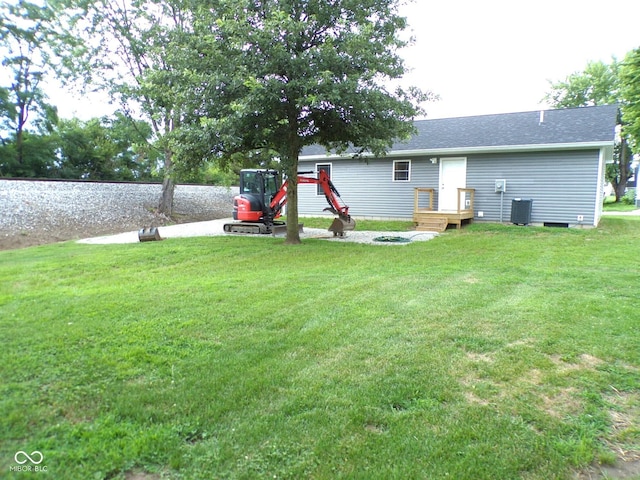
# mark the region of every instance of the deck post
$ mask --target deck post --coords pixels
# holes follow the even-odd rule
[[[461,229],[461,224],[463,220],[472,220],[473,216],[474,189],[462,188],[458,188],[457,211],[452,210],[446,211],[434,211],[434,198],[436,190],[433,188],[427,188],[419,187],[414,189],[414,209],[413,220],[417,225],[417,230],[444,231],[448,224],[455,224],[457,229]],[[429,193],[429,204],[428,208],[420,208],[420,193]],[[469,192],[470,208],[466,208],[466,193]]]

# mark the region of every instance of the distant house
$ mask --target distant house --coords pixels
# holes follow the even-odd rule
[[[335,155],[318,146],[305,148],[300,158],[300,170],[326,169],[355,218],[390,218],[419,220],[417,213],[424,212],[445,217],[444,222],[461,224],[464,220],[511,222],[516,214],[516,223],[556,226],[597,226],[601,216],[606,163],[612,159],[617,115],[616,105],[415,121],[417,134],[406,142],[395,144],[385,158],[353,158],[353,154]],[[299,191],[299,214],[304,215],[318,215],[326,205],[323,195],[314,188],[302,187]]]

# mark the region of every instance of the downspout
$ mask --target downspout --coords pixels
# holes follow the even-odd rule
[[[601,218],[603,210],[604,190],[606,160],[605,147],[601,147],[599,150],[599,161],[597,179],[597,184],[595,204],[593,226],[597,227]]]

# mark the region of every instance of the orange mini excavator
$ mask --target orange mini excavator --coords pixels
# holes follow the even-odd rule
[[[233,198],[233,218],[236,222],[224,225],[224,231],[230,233],[268,234],[274,232],[274,228],[285,224],[277,221],[287,200],[288,179],[280,185],[280,174],[277,170],[267,169],[243,169],[240,173],[240,194]],[[329,205],[325,210],[337,215],[328,230],[333,232],[335,236],[344,236],[344,231],[355,229],[355,222],[348,213],[349,207],[343,204],[338,192],[324,170],[317,171],[315,176],[305,176],[315,172],[299,172],[297,178],[298,184],[314,184],[320,186]]]

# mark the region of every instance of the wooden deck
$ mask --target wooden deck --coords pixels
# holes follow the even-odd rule
[[[448,210],[442,211],[434,210],[434,203],[435,189],[431,188],[415,188],[415,199],[413,216],[413,220],[417,225],[415,230],[424,231],[431,231],[442,232],[450,225],[456,225],[459,230],[464,220],[471,222],[474,217],[474,198],[475,190],[466,188],[458,188],[458,201],[457,210]],[[425,195],[428,195],[428,201],[425,203]]]

